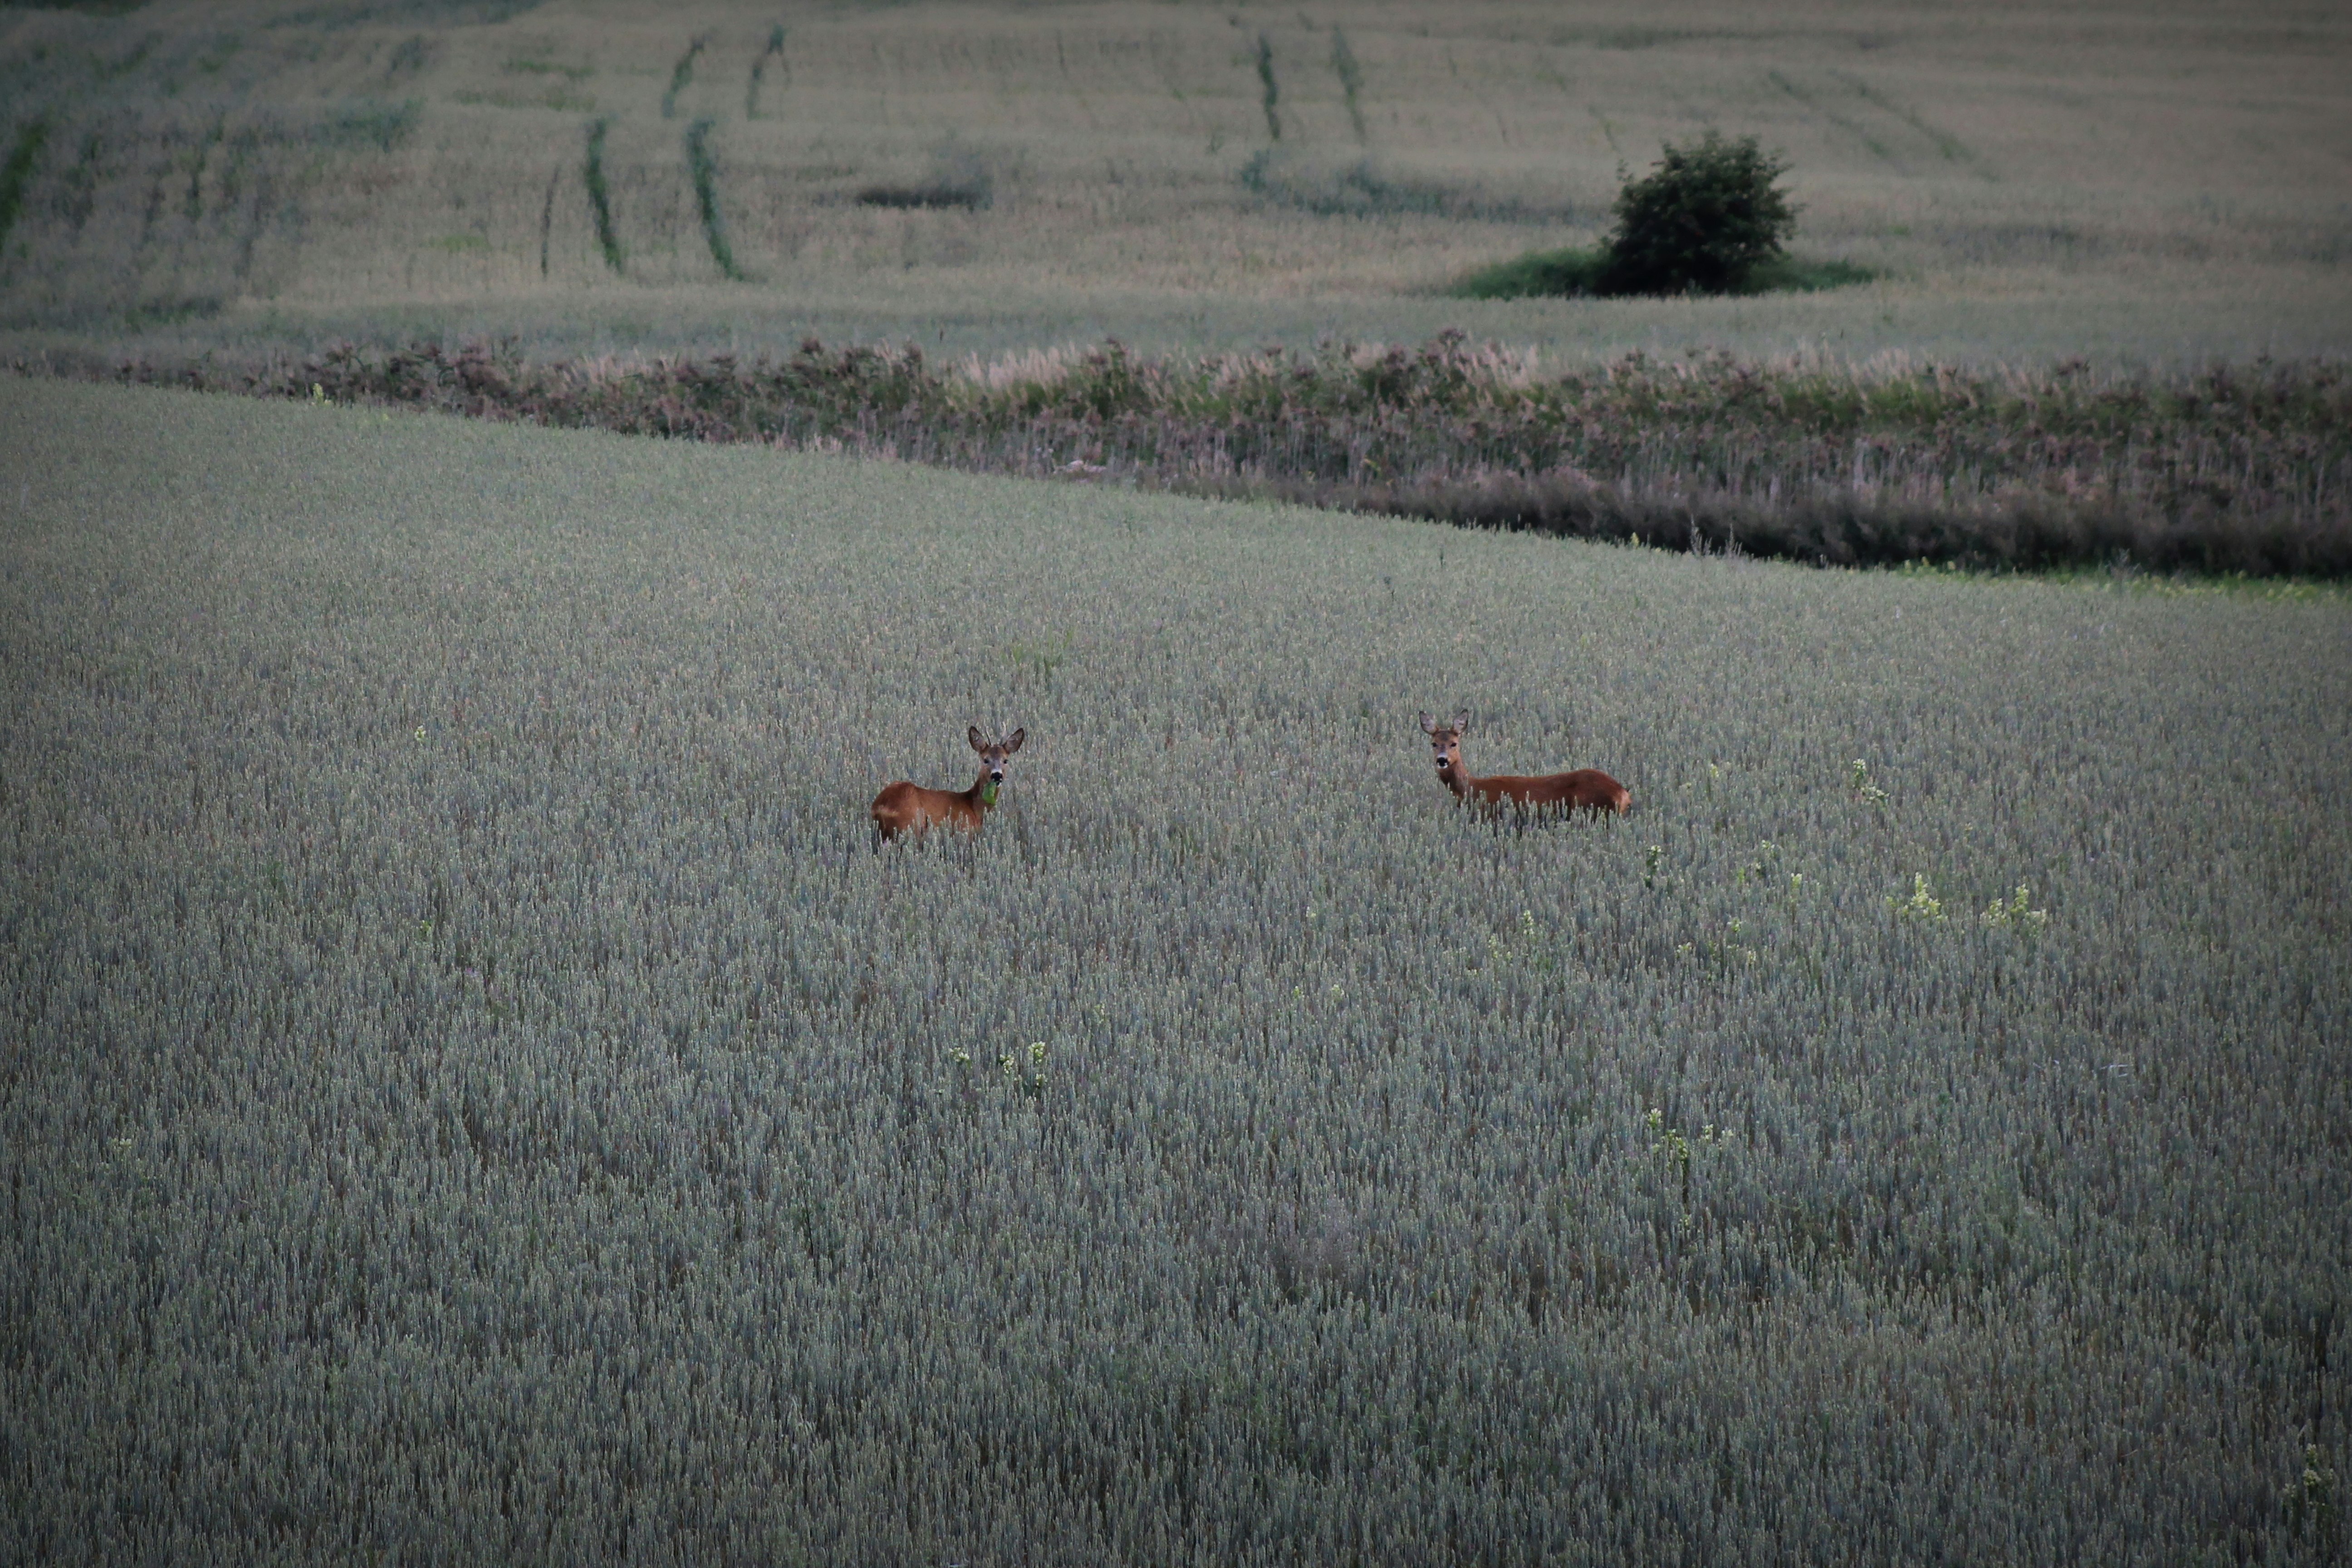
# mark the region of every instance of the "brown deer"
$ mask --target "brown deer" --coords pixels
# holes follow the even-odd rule
[[[1496,809],[1507,801],[1528,810],[1567,811],[1580,810],[1622,814],[1630,810],[1631,793],[1614,779],[1597,769],[1585,768],[1540,777],[1511,776],[1470,776],[1463,767],[1458,743],[1470,720],[1466,712],[1457,716],[1450,725],[1440,725],[1426,713],[1420,715],[1422,727],[1430,738],[1440,779],[1460,800]]]
[[[891,840],[903,834],[919,837],[936,822],[946,822],[971,832],[981,828],[984,813],[994,807],[1004,776],[1006,759],[1023,746],[1026,729],[1017,728],[998,743],[989,744],[976,726],[968,729],[968,742],[982,761],[982,773],[969,790],[959,792],[928,789],[902,780],[887,785],[876,797],[869,812],[881,839]]]

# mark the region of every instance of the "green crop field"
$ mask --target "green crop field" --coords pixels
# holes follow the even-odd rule
[[[2352,20],[2322,5],[1715,4],[654,4],[647,0],[101,0],[0,6],[0,1563],[2322,1564],[2345,1561],[2352,1272]],[[1801,263],[1865,283],[1756,298],[1469,300],[1448,292],[1497,261],[1601,242],[1622,180],[1710,131],[1786,157]],[[1474,770],[1607,769],[1633,791],[1625,819],[1486,819],[1440,787],[1416,715],[1467,711]],[[885,782],[970,783],[966,727],[1028,734],[982,832],[877,845],[866,807]]]
[[[2340,595],[1840,572],[793,454],[146,390],[0,382],[0,1555],[11,1561],[2297,1563],[2341,1556],[2352,1077],[2352,606]],[[1467,707],[1474,768],[1607,768],[1633,791],[1630,819],[1519,826],[1459,811],[1436,783],[1414,713]],[[876,852],[863,812],[883,781],[967,782],[966,725],[1030,735],[981,835]]]

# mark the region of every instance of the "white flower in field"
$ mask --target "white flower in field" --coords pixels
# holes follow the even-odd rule
[[[427,739],[427,727],[420,724],[415,730],[415,737],[417,741],[422,742]]]

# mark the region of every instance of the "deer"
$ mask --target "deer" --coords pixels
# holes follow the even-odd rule
[[[968,831],[978,831],[986,812],[995,806],[1009,757],[1019,750],[1025,738],[1025,728],[1017,728],[997,743],[990,744],[976,725],[968,728],[968,743],[982,758],[982,771],[971,789],[961,792],[927,789],[905,780],[889,783],[876,796],[869,811],[881,840],[893,840],[902,835],[919,838],[934,823],[947,822]]]
[[[1497,809],[1506,801],[1528,810],[1626,813],[1631,806],[1631,792],[1615,779],[1599,769],[1584,768],[1539,777],[1514,776],[1472,776],[1463,768],[1459,739],[1469,725],[1469,715],[1462,712],[1448,725],[1440,725],[1426,712],[1420,715],[1422,727],[1431,740],[1440,779],[1461,800]]]

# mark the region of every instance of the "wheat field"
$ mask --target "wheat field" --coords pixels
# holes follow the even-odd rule
[[[2342,600],[1814,570],[735,447],[14,378],[0,384],[0,830],[1,1554],[16,1561],[2319,1563],[2340,1552],[2347,1248],[2347,613]],[[1629,819],[1521,826],[1458,811],[1434,780],[1415,711],[1468,707],[1477,769],[1603,766],[1633,791]],[[980,837],[877,852],[864,808],[886,779],[963,784],[967,724],[1030,735]]]
[[[0,9],[0,358],[15,367],[260,390],[252,399],[13,374],[0,381],[0,1561],[78,1563],[2323,1563],[2342,1561],[2352,1249],[2352,599],[2315,584],[1797,568],[1741,556],[1731,523],[1795,493],[2133,504],[2169,528],[2190,500],[2322,534],[2342,512],[2341,358],[2352,345],[2352,24],[2326,6],[1786,5],[703,5],[618,0],[159,0]],[[1479,265],[1601,235],[1621,173],[1709,129],[1786,152],[1804,255],[1871,268],[1866,286],[1753,299],[1472,302],[1444,291]],[[1160,492],[1154,485],[1402,486],[1454,443],[1477,486],[1570,476],[1649,506],[1612,545]],[[1633,791],[1627,818],[1528,822],[1462,811],[1437,783],[1416,715],[1468,710],[1473,769],[1606,768]],[[877,846],[866,812],[885,782],[968,783],[967,727],[1028,734],[982,832]]]
[[[1910,352],[1958,362],[2091,356],[2155,361],[2342,352],[2352,331],[2350,171],[2352,26],[2326,7],[2168,5],[2053,14],[2008,6],[1499,5],[1269,8],[1146,5],[751,6],[306,0],[231,5],[152,3],[109,16],[15,7],[0,15],[0,103],[14,174],[0,174],[0,319],[19,351],[68,340],[229,346],[512,332],[547,351],[785,350],[807,334],[992,356],[1118,336],[1150,350],[1252,349],[1270,340],[1420,341],[1447,327],[1569,358],[1712,346],[1747,354]],[[1878,269],[1879,283],[1822,295],[1749,300],[1468,303],[1438,297],[1446,283],[1498,256],[1597,237],[1622,174],[1706,129],[1756,134],[1790,160],[1804,251]]]

